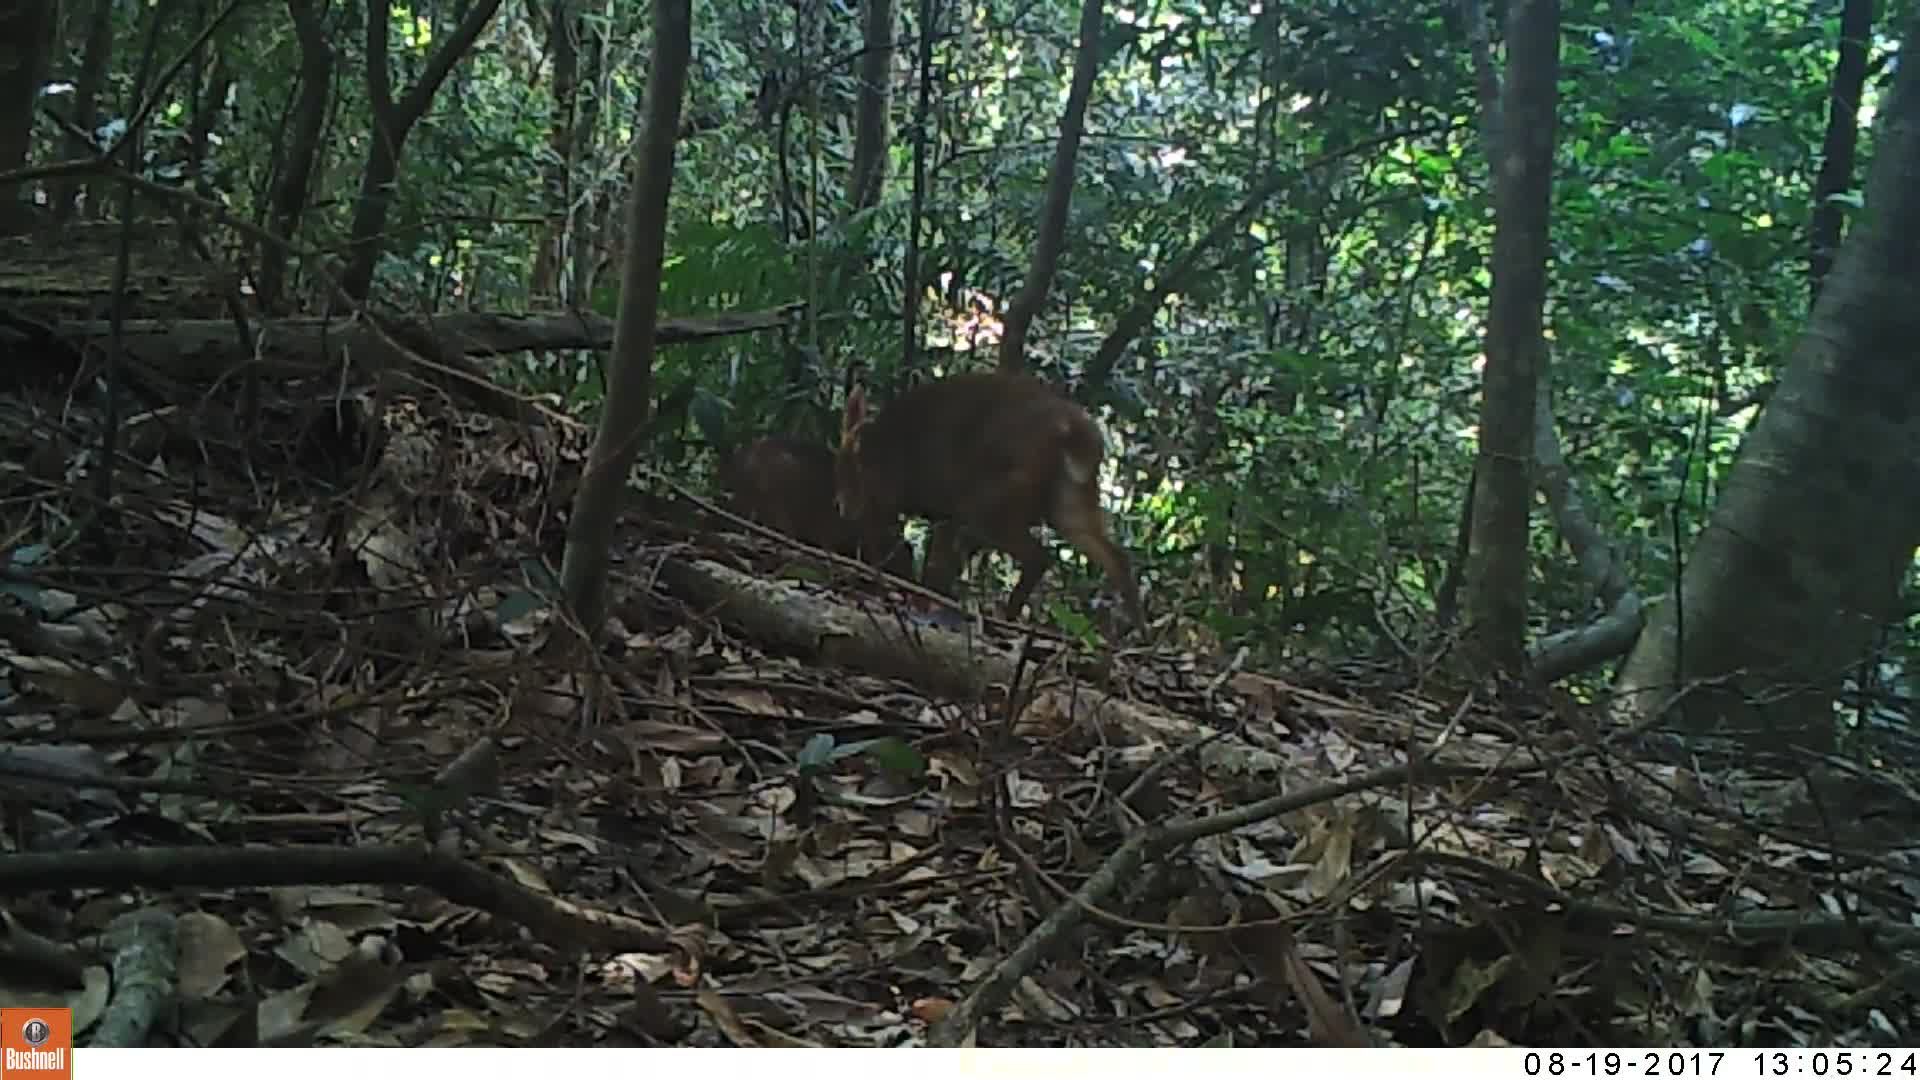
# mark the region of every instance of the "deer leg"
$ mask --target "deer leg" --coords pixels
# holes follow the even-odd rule
[[[1055,500],[1053,524],[1063,537],[1103,570],[1111,586],[1120,592],[1130,621],[1137,628],[1145,628],[1146,621],[1137,582],[1128,556],[1110,537],[1106,518],[1091,487],[1074,487],[1061,490]]]
[[[956,520],[944,519],[930,523],[926,550],[921,577],[924,586],[951,599],[958,600],[956,582],[966,559],[967,547],[962,526]]]
[[[901,531],[901,523],[898,515],[890,518],[876,518],[856,527],[857,557],[869,565],[906,580],[913,579],[913,560],[912,551]]]
[[[997,538],[996,546],[1012,555],[1019,567],[1019,576],[1008,601],[1006,616],[1009,621],[1017,621],[1023,608],[1044,576],[1051,558],[1046,545],[1034,536],[1030,528],[1018,527],[1003,530]]]

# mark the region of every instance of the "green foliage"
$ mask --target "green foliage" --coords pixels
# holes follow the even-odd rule
[[[1178,282],[1102,388],[1087,387],[1116,447],[1110,480],[1121,531],[1163,601],[1221,635],[1273,650],[1374,648],[1383,618],[1408,628],[1430,613],[1452,552],[1477,424],[1493,218],[1466,33],[1454,1],[1288,0],[1259,8],[1176,0],[1148,9],[1108,7],[1060,274],[1031,339],[1036,369],[1076,387],[1106,333],[1224,220],[1239,223]],[[906,229],[912,221],[912,47],[897,54],[887,180],[876,207],[849,205],[860,29],[852,10],[755,3],[701,7],[687,114],[697,128],[680,141],[662,298],[669,316],[809,303],[797,328],[664,348],[659,357],[655,458],[688,471],[763,430],[831,438],[842,384],[856,368],[882,399],[919,373],[991,364],[996,316],[1025,278],[1073,54],[1077,5],[989,2],[948,11],[936,43],[919,279],[908,281]],[[1646,593],[1665,589],[1753,410],[1735,407],[1778,367],[1806,318],[1805,229],[1838,32],[1832,11],[1743,0],[1566,7],[1547,313],[1557,428],[1589,507]],[[445,85],[407,144],[376,288],[403,307],[517,310],[551,303],[527,293],[541,247],[573,198],[597,208],[589,247],[610,260],[584,303],[615,314],[627,165],[646,59],[645,5],[625,0],[584,16],[604,63],[582,67],[596,125],[567,169],[556,161],[548,24],[508,4]],[[260,8],[216,40],[236,86],[202,170],[183,168],[195,103],[214,65],[191,64],[154,117],[148,171],[169,182],[211,181],[239,218],[258,221],[280,165],[301,59],[284,10]],[[310,251],[339,249],[370,140],[360,7],[329,5],[321,16],[339,60],[328,130],[299,245]],[[427,2],[390,10],[396,91],[412,86],[465,7]],[[1536,612],[1543,628],[1586,619],[1594,602],[1552,534],[1537,531]],[[562,355],[502,361],[519,383],[589,413],[602,393],[595,360]],[[120,6],[104,126],[122,122],[146,6]],[[900,311],[909,292],[923,299],[917,371],[903,371]],[[166,14],[159,55],[176,55],[197,28]],[[918,44],[917,6],[901,5],[900,41]],[[1081,633],[1079,604],[1056,604],[1055,619]],[[1249,206],[1249,193],[1280,180],[1279,194]],[[1051,576],[1085,589],[1092,576]]]
[[[839,744],[832,735],[821,732],[809,738],[796,760],[796,765],[802,773],[824,772],[837,762],[850,757],[865,756],[882,769],[909,778],[918,778],[926,773],[928,764],[924,756],[911,744],[894,735]]]

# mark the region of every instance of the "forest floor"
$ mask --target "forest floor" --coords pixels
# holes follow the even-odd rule
[[[119,463],[104,505],[95,467],[104,417],[71,382],[24,380],[0,394],[1,686],[7,730],[0,754],[1,875],[18,964],[1,965],[0,1004],[70,1003],[81,1031],[117,1006],[98,936],[131,910],[171,914],[177,1015],[149,1037],[154,1044],[913,1045],[980,986],[979,1045],[1913,1045],[1917,1038],[1913,849],[1910,786],[1860,762],[1708,768],[1647,738],[1603,738],[1604,722],[1568,700],[1526,701],[1434,682],[1415,665],[1322,664],[1264,673],[1237,659],[1148,646],[1100,654],[1056,636],[933,628],[870,576],[660,498],[638,499],[622,528],[608,595],[614,633],[595,657],[574,660],[546,597],[586,439],[302,381],[121,408]]]

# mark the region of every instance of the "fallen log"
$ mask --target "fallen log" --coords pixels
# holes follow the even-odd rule
[[[604,349],[612,347],[613,321],[590,313],[564,312],[520,315],[469,313],[410,318],[302,317],[252,323],[244,336],[235,321],[142,319],[123,321],[120,333],[131,366],[152,372],[165,384],[207,384],[234,377],[303,378],[353,370],[371,379],[385,373],[405,373],[485,413],[528,425],[541,423],[541,411],[525,398],[495,384],[472,359],[531,350]],[[781,327],[802,305],[796,302],[773,309],[661,320],[655,338],[662,345],[724,337]],[[53,323],[46,334],[78,357],[106,345],[113,328],[107,320]]]
[[[613,321],[590,313],[559,312],[518,315],[463,313],[429,317],[382,318],[385,335],[360,318],[291,318],[253,323],[251,341],[241,336],[233,320],[129,320],[122,324],[122,338],[130,355],[175,379],[205,382],[251,369],[266,376],[307,376],[335,370],[349,362],[368,370],[408,366],[412,358],[389,342],[389,336],[414,349],[426,344],[438,358],[494,356],[529,350],[604,349],[612,347]],[[660,320],[655,340],[664,345],[749,333],[784,326],[799,303],[766,310]],[[76,346],[104,344],[112,328],[107,320],[62,322],[53,327],[54,336]]]
[[[828,594],[746,574],[709,560],[668,558],[659,565],[660,580],[683,599],[764,646],[824,666],[836,666],[909,682],[931,696],[960,701],[979,701],[999,693],[1020,674],[1030,678],[1039,670],[1031,665],[1020,673],[1015,652],[994,640],[919,623],[906,616],[851,607]],[[1240,783],[1273,784],[1296,766],[1285,757],[1249,744],[1239,736],[1099,689],[1068,673],[1042,673],[1015,721],[1016,727],[1100,726],[1122,737],[1116,742],[1162,747],[1198,743],[1197,763],[1210,777]]]

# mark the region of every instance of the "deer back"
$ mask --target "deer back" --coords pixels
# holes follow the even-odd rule
[[[1105,449],[1100,430],[1085,410],[1036,377],[986,372],[952,376],[918,385],[876,415],[869,416],[863,390],[849,396],[837,466],[837,492],[843,515],[868,522],[897,522],[902,514],[965,524],[1020,561],[1023,573],[1011,605],[1017,609],[1045,571],[1046,554],[1029,530],[1047,522],[1097,562],[1125,594],[1131,611],[1140,622],[1137,586],[1126,556],[1111,540],[1098,500],[1097,477]]]

